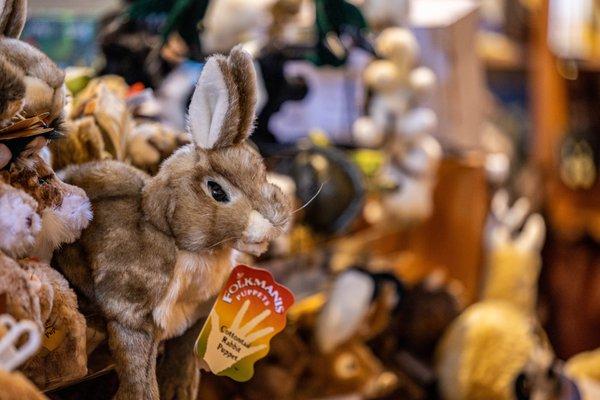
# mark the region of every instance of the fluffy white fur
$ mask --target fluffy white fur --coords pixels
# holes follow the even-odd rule
[[[20,257],[25,255],[34,245],[38,234],[41,228],[41,220],[35,209],[29,204],[25,203],[18,192],[8,193],[0,197],[0,249],[10,256],[15,257]]]
[[[92,214],[91,205],[88,199],[79,195],[69,194],[64,197],[61,206],[56,208],[49,208],[44,210],[42,216],[42,229],[37,239],[33,255],[44,261],[50,261],[53,252],[61,243],[71,243],[78,239],[82,230],[86,228],[92,218]]]
[[[191,100],[189,111],[189,125],[192,136],[196,145],[202,148],[209,149],[213,147],[220,135],[220,130],[223,125],[225,116],[229,107],[229,97],[227,87],[216,59],[211,58],[204,67]]]
[[[257,211],[253,210],[249,216],[249,220],[248,225],[244,234],[244,238],[247,242],[254,243],[259,243],[264,241],[271,236],[273,236],[270,232],[274,229],[272,224]]]
[[[232,255],[230,250],[215,252],[209,255],[205,254],[196,254],[180,250],[177,255],[175,270],[166,295],[158,306],[153,310],[153,319],[164,331],[164,339],[180,335],[204,313],[210,312],[197,304],[202,304],[218,293],[228,276],[235,262],[236,254]]]

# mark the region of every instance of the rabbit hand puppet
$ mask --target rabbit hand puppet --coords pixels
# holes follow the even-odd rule
[[[54,121],[61,115],[65,96],[64,85],[64,72],[41,51],[19,39],[26,17],[27,0],[9,0],[2,3],[0,7],[0,72],[0,87],[12,89],[0,95],[0,122],[7,115],[11,117],[20,111],[25,118],[48,112],[47,122]]]
[[[283,193],[268,181],[262,158],[246,141],[252,130],[256,99],[256,76],[250,55],[237,46],[228,57],[212,56],[205,65],[192,98],[189,110],[189,128],[194,142],[179,149],[163,163],[157,175],[152,177],[128,165],[113,160],[72,166],[65,171],[65,180],[84,189],[92,203],[95,218],[76,243],[64,247],[56,253],[53,262],[83,294],[95,301],[107,320],[109,343],[120,382],[116,399],[157,399],[156,358],[158,341],[182,334],[210,308],[210,300],[220,289],[232,268],[235,250],[258,255],[265,251],[269,242],[284,230],[290,217],[289,205]]]

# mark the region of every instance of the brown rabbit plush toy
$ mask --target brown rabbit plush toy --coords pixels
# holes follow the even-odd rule
[[[64,85],[64,72],[42,52],[29,44],[18,39],[25,24],[27,5],[27,0],[7,0],[0,3],[0,64],[3,74],[0,74],[0,87],[13,89],[9,91],[0,93],[0,104],[7,103],[17,108],[8,111],[22,112],[23,117],[29,117],[48,112],[49,116],[45,119],[49,122],[56,120],[62,113],[65,94]],[[25,90],[23,102],[19,101]],[[0,118],[4,111],[0,106]]]
[[[29,276],[41,286],[39,297],[42,312],[41,319],[35,319],[46,336],[43,345],[45,349],[26,362],[22,369],[28,377],[41,387],[45,387],[59,379],[69,379],[81,377],[87,372],[87,366],[85,332],[86,326],[83,316],[79,313],[76,297],[63,276],[49,266],[48,262],[55,247],[65,242],[73,242],[91,219],[90,203],[82,190],[61,181],[38,153],[48,141],[42,135],[32,139],[28,138],[7,141],[8,145],[0,144],[8,149],[12,162],[0,174],[10,184],[9,188],[31,199],[30,207],[34,214],[28,218],[38,227],[32,239],[20,241],[28,244],[26,251],[19,252],[18,257],[37,256],[37,258],[20,258],[18,262],[20,273],[25,276]],[[12,314],[19,320],[21,316]]]
[[[267,182],[263,159],[246,141],[252,130],[256,99],[256,76],[250,55],[237,46],[228,57],[212,56],[206,63],[192,98],[189,113],[189,122],[193,143],[181,148],[165,161],[156,176],[152,177],[124,163],[108,161],[73,166],[64,171],[65,180],[84,189],[92,203],[95,217],[78,242],[64,247],[56,253],[53,262],[82,293],[95,302],[107,320],[110,347],[120,382],[116,399],[159,399],[156,371],[157,345],[162,340],[181,335],[210,309],[210,299],[219,291],[233,266],[235,250],[258,255],[265,251],[269,242],[281,233],[287,225],[290,215],[287,199],[277,187]]]

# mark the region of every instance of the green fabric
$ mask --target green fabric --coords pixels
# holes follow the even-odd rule
[[[141,19],[151,14],[160,13],[166,13],[167,15],[164,27],[162,28],[161,35],[165,41],[172,32],[177,32],[181,36],[188,46],[193,47],[200,46],[198,26],[204,17],[210,0],[136,0],[130,6],[127,12],[131,19]]]
[[[316,65],[322,65],[341,66],[345,64],[346,60],[346,56],[340,58],[329,49],[326,43],[327,35],[331,33],[337,35],[341,34],[343,26],[352,26],[359,30],[363,30],[367,28],[367,23],[359,9],[355,6],[343,0],[315,0],[316,18],[315,22],[318,41],[314,50],[307,58]]]

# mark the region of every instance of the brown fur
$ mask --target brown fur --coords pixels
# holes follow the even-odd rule
[[[0,54],[4,57],[4,61],[12,66],[12,69],[23,75],[23,83],[26,87],[24,114],[28,117],[47,112],[51,113],[49,120],[54,120],[61,115],[64,101],[64,91],[62,87],[64,80],[64,72],[60,69],[43,53],[34,47],[17,39],[0,37]]]
[[[40,331],[43,331],[44,322],[50,313],[51,306],[53,299],[53,291],[50,285],[44,281],[40,281],[37,276],[24,270],[19,266],[18,262],[11,258],[0,252],[0,296],[4,297],[4,301],[6,309],[0,313],[6,312],[11,315],[17,320],[28,319],[33,321],[40,327]]]
[[[157,343],[167,335],[157,320],[164,300],[171,296],[177,266],[187,268],[189,264],[178,265],[180,258],[185,257],[193,263],[189,272],[193,286],[188,289],[190,296],[196,296],[201,292],[207,295],[193,305],[195,311],[187,316],[178,330],[188,328],[208,309],[209,296],[216,294],[231,265],[229,259],[234,248],[260,249],[263,243],[276,237],[286,225],[289,218],[289,207],[282,191],[267,182],[265,169],[260,155],[244,142],[239,134],[244,128],[239,121],[238,126],[219,127],[221,134],[216,145],[209,149],[202,149],[193,145],[182,147],[164,162],[156,176],[152,177],[130,166],[114,161],[96,162],[68,168],[65,172],[65,180],[84,189],[93,204],[94,219],[76,244],[65,246],[55,254],[54,263],[72,283],[96,303],[108,321],[110,349],[116,362],[120,383],[117,399],[158,399],[155,368]],[[249,243],[246,230],[254,210],[270,223],[270,229],[261,234],[260,243]],[[251,62],[233,62],[231,57],[225,64],[222,58],[217,59],[224,79],[228,82],[228,99],[236,96],[232,68],[252,68]],[[221,181],[232,199],[227,203],[220,203],[213,199],[206,183],[207,179]],[[243,107],[255,107],[242,100],[229,103],[228,115],[240,115],[250,112]],[[195,381],[195,376],[181,376],[182,385],[189,385]],[[253,76],[253,71],[236,71],[235,76]],[[190,115],[190,118],[211,118],[211,115]],[[163,368],[177,368],[172,360]],[[197,370],[193,368],[183,368],[190,373]],[[194,297],[186,297],[186,301],[196,301]],[[194,357],[190,348],[186,357]],[[189,361],[177,360],[187,366]],[[206,281],[197,282],[199,276]],[[193,394],[195,390],[182,391]],[[242,54],[235,57],[250,57]]]
[[[102,134],[93,117],[87,116],[74,121],[70,121],[65,124],[65,137],[60,140],[52,141],[49,146],[52,154],[52,160],[53,168],[60,170],[72,164],[81,164],[86,162],[110,158],[110,154],[107,153]]]
[[[84,376],[87,372],[86,341],[86,324],[82,315],[78,311],[76,295],[69,287],[64,277],[45,263],[28,260],[24,260],[19,263],[23,269],[39,277],[40,281],[46,282],[52,286],[54,295],[50,315],[45,319],[47,327],[50,323],[67,334],[64,339],[56,348],[49,352],[42,352],[29,359],[22,369],[24,373],[40,387],[44,387],[61,379],[75,379]]]
[[[23,72],[6,61],[3,55],[0,55],[0,128],[10,123],[13,116],[19,112],[23,106],[23,100],[25,96],[25,85],[23,81]]]
[[[25,24],[27,8],[27,0],[5,0],[3,9],[0,9],[0,35],[8,37],[17,38],[20,36]]]
[[[47,400],[48,398],[44,395],[30,382],[19,372],[10,372],[0,369],[0,394],[0,400]]]
[[[11,165],[8,178],[11,185],[22,190],[30,195],[38,201],[38,213],[48,207],[55,207],[60,205],[62,199],[61,186],[56,184],[59,181],[54,172],[40,156],[37,154],[30,157],[19,159]],[[46,182],[42,184],[39,182]]]

